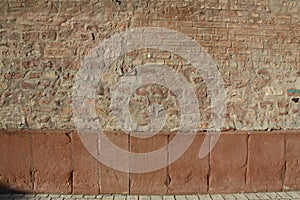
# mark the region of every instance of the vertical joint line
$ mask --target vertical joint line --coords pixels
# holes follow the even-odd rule
[[[209,147],[208,160],[208,167],[207,182],[207,193],[211,192],[210,191],[210,184],[211,168],[211,162],[210,164],[211,156],[211,143],[210,145],[211,140],[211,136],[209,133],[209,145],[208,143]]]
[[[166,168],[167,177],[166,175],[167,181],[166,179],[167,183],[166,181],[167,185],[167,195],[169,192],[170,184],[171,180],[170,173],[169,175],[170,170],[169,167],[170,169],[169,163],[170,165],[169,156],[169,151],[170,153],[169,149],[169,145],[168,145],[167,152],[167,170]],[[167,136],[167,140],[168,144],[170,143],[170,135],[168,134]]]
[[[128,193],[131,194],[131,157],[129,157],[128,160],[129,161],[128,164]],[[128,138],[128,149],[130,153],[131,151],[130,139],[131,139],[130,133],[129,131]]]
[[[100,195],[102,190],[101,187],[101,162],[97,162],[99,163],[99,165],[97,169],[97,176],[98,174],[97,182],[98,188],[97,187],[98,191],[98,192]],[[97,142],[97,155],[100,155],[100,140],[99,142],[100,139],[98,135]]]
[[[33,164],[33,142],[32,133],[30,130],[29,134],[30,142],[30,169],[31,185],[32,191],[34,191],[35,187],[35,174]]]
[[[246,149],[247,147],[246,152],[246,162],[245,177],[245,185],[247,185],[248,180],[247,182],[248,176],[248,171],[249,157],[249,142],[250,134],[251,133],[247,132],[247,136],[246,143],[247,145]]]
[[[71,172],[70,170],[69,182],[70,188],[70,193],[73,194],[74,190],[74,186],[73,182],[74,176],[74,169],[73,154],[72,139],[71,132],[66,132],[65,135],[68,139],[69,141],[68,145],[69,143],[69,154],[70,166],[71,164],[70,168]]]
[[[287,164],[286,153],[286,133],[284,130],[284,153],[283,151],[284,155],[284,163],[282,175],[282,191],[284,191],[284,185],[286,173],[286,167],[287,169],[286,164]]]

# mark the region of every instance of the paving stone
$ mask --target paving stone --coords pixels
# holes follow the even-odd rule
[[[139,198],[139,200],[150,200],[150,196],[148,195],[140,195]]]
[[[68,199],[72,199],[70,198],[56,197],[58,198],[52,198],[50,199],[57,200],[61,200]],[[78,198],[72,198],[75,200]]]
[[[24,194],[13,194],[12,197],[15,198],[23,198],[24,196]]]
[[[264,194],[268,195],[271,199],[280,198],[280,196],[274,192],[269,192]]]
[[[237,198],[235,199],[242,200],[248,200],[247,196],[246,196],[243,194],[235,194],[233,195]]]
[[[264,193],[258,193],[256,194],[259,198],[260,199],[266,199],[266,200],[271,198],[266,194]]]
[[[285,192],[275,192],[282,198],[284,198],[291,199],[292,197]]]
[[[151,195],[150,198],[152,200],[162,200],[162,196],[158,195]]]
[[[47,197],[52,198],[58,198],[62,195],[58,194],[51,194]]]
[[[148,196],[146,195],[117,195],[119,194],[113,195],[75,195],[45,194],[24,194],[26,195],[20,194],[0,194],[0,199],[3,200],[74,200],[101,199],[101,197],[107,200],[124,200],[126,197],[126,200],[185,200],[189,199],[192,200],[242,200],[246,199],[251,200],[251,199],[260,200],[300,200],[299,196],[300,192],[277,192],[279,193],[272,192],[267,193],[258,193],[226,194],[196,195],[178,195],[174,196],[168,195],[163,196],[157,195]]]
[[[187,200],[186,196],[184,195],[175,195],[175,200]],[[198,199],[198,198],[197,197],[197,199]]]
[[[77,195],[72,195],[72,198],[83,198],[84,195],[76,194]]]
[[[39,198],[45,198],[49,196],[49,194],[36,194],[36,197]]]
[[[18,197],[24,197],[25,194],[13,194],[13,196]]]
[[[84,195],[84,198],[90,199],[97,198],[97,195]]]
[[[286,192],[288,195],[294,198],[300,198],[300,194],[297,192]]]
[[[245,193],[245,196],[250,200],[251,200],[254,199],[252,200],[259,199],[257,195],[255,194],[257,193]]]
[[[175,200],[175,197],[171,195],[165,195],[167,196],[163,196],[163,200]]]
[[[115,195],[114,198],[114,200],[126,200],[126,195]]]
[[[59,197],[63,200],[71,200],[75,198],[69,197]],[[86,199],[85,197],[84,199]]]
[[[9,194],[0,194],[0,199],[2,200],[3,199],[7,199],[11,197],[13,195]]]
[[[102,200],[113,200],[114,196],[112,195],[103,195]]]
[[[128,195],[126,199],[127,200],[138,200],[138,195]]]
[[[197,195],[186,195],[186,199],[189,200],[198,200],[199,199]]]
[[[24,194],[23,196],[24,198],[28,198],[35,197],[37,195],[33,194]]]
[[[229,194],[225,194],[221,196],[225,199],[223,200],[235,200],[237,199],[233,196],[235,195]]]
[[[217,194],[213,194],[211,195],[210,195],[212,200],[224,200],[222,196],[223,195]]]
[[[62,198],[72,198],[74,196],[70,194],[63,194],[59,196]]]
[[[211,200],[211,199],[210,195],[198,195],[199,199],[202,200]]]

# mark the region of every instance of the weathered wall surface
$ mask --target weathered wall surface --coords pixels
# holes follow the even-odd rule
[[[296,0],[157,0],[97,0],[44,1],[22,0],[2,0],[0,6],[0,193],[8,189],[24,192],[81,193],[180,194],[255,191],[300,190],[299,143],[299,130],[286,129],[300,129],[299,113],[300,83],[300,1]],[[227,110],[222,135],[213,150],[201,160],[197,157],[211,119],[211,94],[200,73],[186,60],[175,53],[153,49],[140,49],[121,56],[112,63],[102,76],[96,90],[95,105],[96,114],[102,129],[108,131],[106,134],[112,142],[128,152],[145,153],[161,147],[172,141],[181,119],[181,111],[177,96],[165,86],[149,84],[141,87],[133,93],[129,103],[129,108],[132,119],[139,125],[147,125],[150,121],[149,107],[154,104],[161,104],[166,112],[166,123],[161,133],[146,140],[122,133],[110,106],[112,97],[117,86],[121,79],[128,76],[135,77],[136,73],[128,73],[129,67],[151,64],[166,65],[175,72],[184,76],[198,97],[200,117],[199,125],[200,129],[194,142],[184,154],[176,161],[161,169],[147,173],[121,172],[104,165],[91,156],[84,147],[75,130],[72,108],[72,95],[75,77],[87,55],[91,55],[97,45],[117,33],[139,27],[161,27],[175,30],[188,36],[202,46],[214,61],[223,79],[227,97],[225,102]],[[213,145],[213,135],[207,142]],[[170,155],[169,148],[166,155]]]
[[[148,1],[87,1],[14,1],[1,1],[0,61],[0,104],[1,128],[60,129],[73,129],[72,112],[72,87],[74,83],[74,77],[87,53],[92,51],[100,42],[118,32],[137,27],[163,27],[179,31],[195,39],[211,56],[218,67],[224,81],[227,95],[227,118],[223,129],[252,130],[283,129],[300,128],[299,117],[299,91],[300,87],[299,48],[299,13],[300,5],[299,1],[285,0],[247,1],[240,0]],[[152,63],[165,64],[185,76],[197,93],[200,104],[201,122],[201,130],[206,129],[210,119],[210,96],[200,74],[195,72],[190,64],[175,54],[153,50],[140,50],[122,57],[113,64],[110,71],[102,77],[97,98],[96,108],[102,128],[106,130],[119,129],[109,109],[110,98],[118,81],[123,75],[122,68],[128,64],[133,65]],[[176,130],[180,114],[176,99],[167,88],[159,86],[144,86],[133,95],[130,106],[132,117],[138,124],[148,124],[148,105],[154,102],[162,103],[167,111],[167,119],[166,130]],[[146,53],[151,53],[152,57],[148,58]]]
[[[121,194],[175,194],[224,193],[270,191],[268,192],[300,190],[300,163],[299,147],[300,136],[299,131],[276,131],[272,132],[260,131],[253,132],[229,131],[223,133],[214,149],[203,159],[198,158],[199,148],[205,137],[203,132],[199,133],[190,147],[179,159],[162,169],[147,173],[121,172],[98,162],[83,145],[77,133],[70,131],[6,131],[2,130],[0,136],[0,193],[7,192],[45,193],[86,194],[112,193]],[[141,153],[150,152],[170,142],[171,134],[161,134],[146,140],[139,139],[134,137],[126,137],[123,133],[115,131],[110,133],[110,139],[120,147],[133,152]]]

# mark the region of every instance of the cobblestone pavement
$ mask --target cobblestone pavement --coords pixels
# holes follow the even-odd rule
[[[65,200],[90,200],[94,199],[107,200],[264,200],[283,199],[287,200],[292,199],[300,200],[300,192],[274,192],[270,193],[254,193],[232,194],[226,194],[204,195],[174,195],[176,196],[168,195],[164,196],[154,195],[71,195],[49,194],[0,194],[0,199],[3,200],[11,200],[9,199],[18,200]]]

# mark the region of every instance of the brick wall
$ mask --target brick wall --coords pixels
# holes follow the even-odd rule
[[[226,92],[226,118],[222,130],[251,131],[260,131],[265,135],[250,138],[246,135],[236,136],[239,144],[217,144],[215,152],[222,151],[231,145],[237,145],[248,153],[241,153],[237,164],[238,172],[232,171],[229,179],[236,183],[225,188],[217,180],[222,179],[222,172],[212,166],[216,163],[227,164],[221,157],[212,158],[202,167],[210,171],[204,173],[202,177],[209,177],[209,183],[218,185],[211,188],[206,180],[200,181],[205,187],[179,189],[188,176],[172,183],[162,181],[164,186],[156,185],[161,193],[181,191],[189,193],[198,192],[238,191],[243,190],[255,191],[254,185],[261,181],[256,177],[246,176],[245,159],[254,163],[262,163],[265,157],[257,156],[248,157],[251,153],[248,149],[266,148],[267,152],[273,152],[267,141],[272,130],[299,129],[300,67],[300,52],[299,48],[300,42],[299,14],[300,2],[296,0],[213,0],[165,1],[161,0],[139,1],[121,0],[117,1],[105,0],[38,1],[28,0],[17,1],[16,0],[0,1],[0,114],[1,118],[0,127],[6,131],[18,129],[32,139],[21,142],[19,136],[3,136],[3,147],[8,144],[25,145],[23,153],[28,152],[24,157],[34,161],[25,165],[27,175],[23,175],[23,170],[19,170],[18,166],[12,167],[13,172],[4,171],[14,162],[7,154],[20,155],[17,150],[9,151],[5,148],[6,161],[0,162],[0,182],[13,186],[15,182],[8,176],[23,177],[24,181],[19,188],[27,191],[54,191],[48,188],[56,188],[55,192],[84,192],[85,188],[90,189],[90,185],[96,185],[93,192],[120,192],[147,193],[152,189],[134,188],[140,186],[140,182],[130,181],[132,185],[128,185],[128,174],[120,174],[125,183],[116,181],[120,190],[110,190],[107,185],[110,181],[109,175],[119,176],[103,167],[109,176],[102,175],[103,184],[86,177],[72,176],[80,162],[64,160],[70,154],[61,156],[64,161],[58,165],[52,165],[56,170],[65,169],[65,175],[51,183],[52,174],[39,175],[39,165],[43,169],[43,157],[48,154],[47,148],[52,149],[51,144],[60,146],[53,152],[58,154],[67,142],[51,136],[35,140],[33,135],[27,135],[28,129],[37,131],[42,136],[52,130],[60,130],[62,135],[75,129],[72,113],[72,91],[74,80],[84,58],[92,52],[101,42],[119,32],[139,27],[163,27],[181,32],[199,43],[211,57],[221,74]],[[102,129],[108,131],[120,131],[109,105],[114,89],[122,77],[126,76],[127,67],[154,63],[167,66],[184,76],[196,93],[199,102],[200,122],[200,131],[207,131],[211,117],[211,96],[201,74],[189,62],[178,55],[167,51],[152,49],[140,49],[123,55],[113,62],[101,78],[96,93],[96,112]],[[145,85],[137,90],[130,99],[129,108],[133,120],[140,125],[149,124],[150,118],[148,111],[149,105],[156,103],[163,105],[166,111],[166,123],[162,131],[169,133],[178,129],[180,121],[180,106],[176,100],[176,96],[166,87],[158,85]],[[294,145],[289,155],[285,149],[278,150],[278,164],[274,157],[274,170],[281,175],[263,183],[271,186],[262,186],[261,190],[283,190],[283,171],[297,169],[298,157]],[[278,148],[294,143],[292,139],[287,140],[287,133],[274,138],[281,141]],[[92,158],[86,158],[92,170],[99,167]],[[289,176],[295,183],[299,183],[298,172]],[[263,165],[261,169],[252,169],[260,174],[270,168]],[[68,183],[81,181],[79,189]],[[45,143],[46,149],[39,151],[35,148]],[[174,169],[183,168],[179,160]],[[172,170],[168,168],[166,174],[172,174]],[[224,168],[231,170],[231,164]],[[261,140],[266,140],[265,144],[260,144]],[[147,176],[160,178],[160,175]],[[94,177],[93,171],[88,177]],[[286,165],[290,162],[291,169]],[[227,180],[224,176],[224,186]]]

